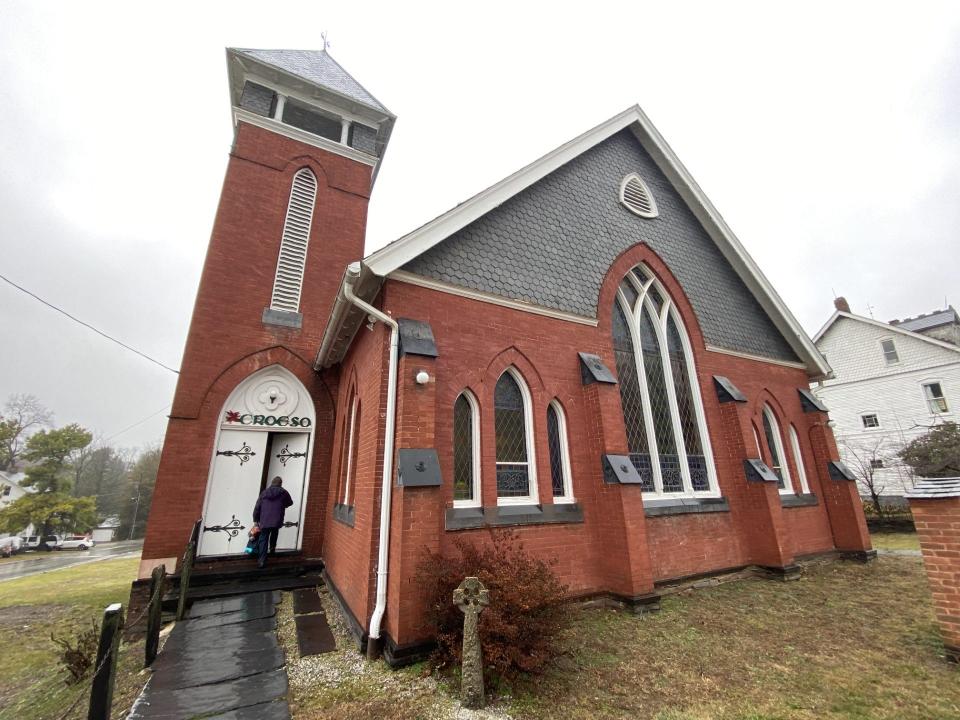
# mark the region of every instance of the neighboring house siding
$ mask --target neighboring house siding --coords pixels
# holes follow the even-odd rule
[[[831,418],[836,424],[834,430],[843,459],[856,473],[858,462],[856,455],[868,462],[873,453],[883,460],[885,467],[876,471],[877,484],[884,486],[884,494],[899,495],[912,484],[910,469],[898,462],[897,451],[914,439],[926,433],[931,426],[941,421],[957,421],[960,415],[960,353],[936,346],[919,337],[911,337],[849,318],[839,318],[817,344],[834,370],[836,378],[812,387],[815,393],[829,409]],[[939,382],[948,404],[948,413],[934,414],[930,412],[922,385],[929,381]],[[900,361],[894,365],[886,365],[879,340],[893,338]],[[862,416],[866,414],[875,414],[881,425],[876,428],[863,428]]]
[[[403,266],[403,270],[445,282],[588,317],[596,317],[600,287],[614,259],[631,246],[645,242],[665,261],[682,285],[701,324],[707,344],[780,360],[797,361],[796,355],[664,175],[628,129],[604,141]],[[656,200],[660,217],[649,219],[637,217],[618,201],[621,180],[632,172],[639,172]]]

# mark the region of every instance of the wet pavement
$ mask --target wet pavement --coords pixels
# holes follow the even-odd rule
[[[134,540],[99,544],[90,550],[82,551],[71,549],[55,551],[29,551],[14,557],[18,558],[0,564],[0,582],[42,573],[75,565],[131,555],[140,555],[143,540]]]
[[[128,720],[184,719],[200,717],[211,720],[289,720],[290,714],[286,700],[287,684],[284,656],[277,639],[276,605],[281,599],[277,590],[195,602],[187,619],[177,623],[153,664],[151,677],[129,715]]]

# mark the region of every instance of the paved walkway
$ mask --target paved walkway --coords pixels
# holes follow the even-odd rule
[[[277,642],[276,604],[281,600],[278,590],[195,602],[187,620],[177,623],[153,665],[151,677],[127,720],[189,720],[200,717],[206,720],[290,720],[290,714],[286,699],[288,685],[283,652]]]
[[[31,551],[16,556],[17,559],[0,564],[0,582],[43,573],[68,567],[115,558],[140,555],[143,540],[135,540],[97,544],[91,550],[82,551],[71,549],[56,551]]]

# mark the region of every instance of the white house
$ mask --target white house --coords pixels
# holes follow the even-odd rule
[[[0,471],[0,511],[11,503],[28,493],[27,489],[21,487],[20,482],[26,475],[23,473],[11,473]]]
[[[898,497],[913,484],[910,469],[898,460],[897,451],[938,423],[960,420],[960,346],[919,332],[935,329],[938,335],[952,332],[941,315],[950,314],[952,323],[958,322],[953,308],[917,318],[886,323],[853,314],[843,297],[835,301],[837,309],[813,340],[833,369],[834,377],[811,385],[814,394],[829,408],[839,448],[845,462],[861,480],[861,494],[869,494],[862,478],[871,473],[880,495]],[[937,322],[927,327],[908,328],[924,324],[921,319],[938,316]]]

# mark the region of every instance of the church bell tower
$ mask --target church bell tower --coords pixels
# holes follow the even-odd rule
[[[396,118],[325,51],[230,49],[226,50],[233,137],[225,178],[198,290],[163,451],[140,568],[141,579],[162,562],[172,572],[196,522],[200,520],[199,554],[212,560],[242,552],[253,502],[279,458],[298,499],[285,540],[290,551],[319,558],[323,540],[323,516],[334,410],[331,387],[312,368],[346,266],[363,257],[367,204]]]

